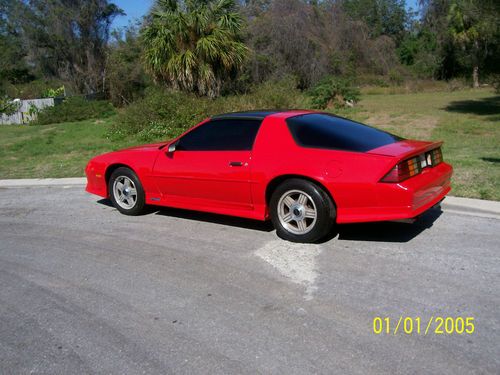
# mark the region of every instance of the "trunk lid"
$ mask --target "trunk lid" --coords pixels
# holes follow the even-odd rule
[[[403,140],[398,142],[390,144],[371,150],[366,153],[370,154],[383,155],[385,156],[396,157],[401,160],[414,156],[422,154],[437,148],[441,147],[443,142],[432,142],[409,140]]]

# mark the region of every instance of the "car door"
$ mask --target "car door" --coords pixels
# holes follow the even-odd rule
[[[166,150],[158,158],[155,164],[154,173],[159,189],[162,195],[161,201],[165,204],[195,209],[200,209],[204,207],[216,207],[249,210],[253,209],[251,195],[250,178],[251,154],[254,141],[262,120],[236,118],[211,120],[193,129],[179,139],[173,152]]]

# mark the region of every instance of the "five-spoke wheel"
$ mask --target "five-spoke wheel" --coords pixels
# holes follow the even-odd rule
[[[134,207],[137,201],[137,190],[133,181],[129,177],[125,176],[119,176],[114,180],[113,187],[113,194],[117,202],[122,208],[126,209],[130,209]]]
[[[278,203],[278,216],[281,224],[290,232],[299,235],[305,234],[314,228],[317,217],[317,212],[315,204],[312,198],[304,192],[299,190],[291,190],[283,194]]]
[[[270,204],[271,214],[271,218],[279,236],[284,239],[296,242],[314,242],[320,240],[329,233],[334,223],[336,214],[335,206],[327,193],[319,186],[309,181],[300,179],[290,179],[285,181],[276,188],[272,194]]]
[[[138,178],[134,172],[128,168],[121,167],[112,172],[108,187],[113,205],[122,213],[129,215],[137,215],[141,213],[145,205],[145,195],[141,184]]]

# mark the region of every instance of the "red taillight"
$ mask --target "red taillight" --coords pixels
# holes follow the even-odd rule
[[[430,152],[432,160],[432,164],[433,166],[438,164],[442,162],[443,160],[443,158],[441,148],[436,148],[438,149],[434,149]]]
[[[437,148],[428,152],[403,161],[397,164],[387,175],[382,178],[381,182],[387,182],[394,183],[403,181],[421,173],[424,168],[433,167],[441,163],[443,159],[441,148]]]
[[[422,169],[420,160],[419,156],[403,161],[397,164],[387,175],[382,178],[381,182],[391,182],[391,183],[403,181],[420,173]]]

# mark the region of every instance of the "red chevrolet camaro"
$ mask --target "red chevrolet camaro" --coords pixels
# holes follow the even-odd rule
[[[280,237],[297,242],[312,242],[320,240],[328,234],[335,223],[347,223],[412,219],[439,203],[450,190],[451,166],[443,161],[440,142],[430,142],[407,140],[363,124],[329,114],[309,111],[257,111],[225,114],[207,119],[172,141],[135,147],[98,156],[89,161],[86,170],[88,192],[110,199],[119,212],[129,215],[138,215],[147,204],[210,212],[261,220],[271,219]]]

